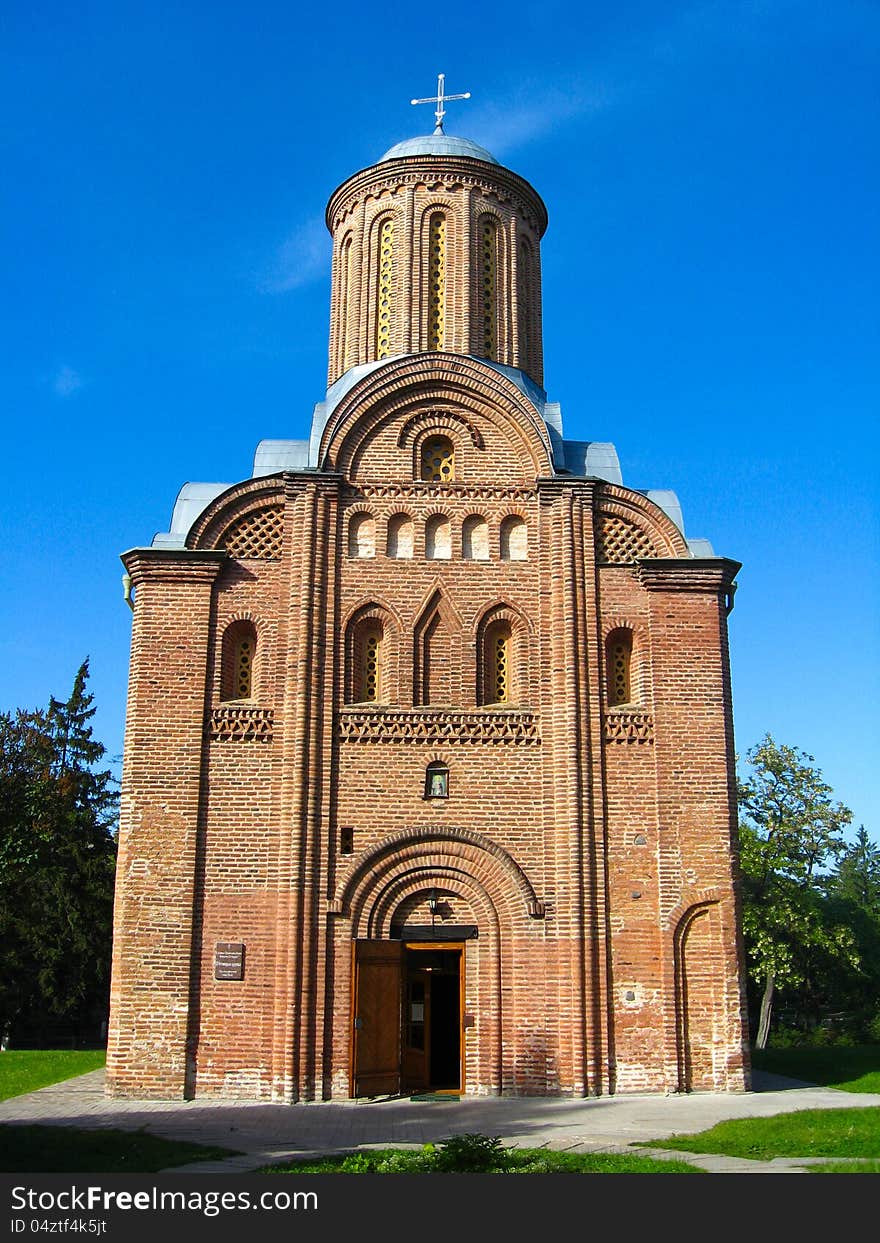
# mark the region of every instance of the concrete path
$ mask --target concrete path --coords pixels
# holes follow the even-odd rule
[[[746,1094],[624,1095],[593,1099],[471,1098],[446,1102],[380,1098],[368,1100],[287,1105],[209,1100],[170,1102],[109,1099],[104,1093],[104,1072],[100,1070],[0,1103],[0,1146],[3,1123],[38,1124],[145,1131],[162,1137],[236,1149],[243,1155],[220,1161],[175,1168],[172,1172],[243,1173],[286,1158],[353,1149],[366,1145],[420,1144],[471,1131],[500,1137],[509,1145],[596,1152],[632,1151],[629,1144],[700,1131],[726,1119],[772,1115],[796,1110],[880,1106],[880,1094],[853,1094],[756,1073],[756,1090]],[[657,1150],[657,1157],[678,1156],[708,1171],[764,1173],[801,1172],[810,1160],[780,1158],[765,1162]]]

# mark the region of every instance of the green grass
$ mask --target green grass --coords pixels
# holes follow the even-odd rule
[[[880,1172],[880,1161],[853,1161],[851,1162],[836,1162],[817,1164],[804,1167],[808,1172],[815,1173],[835,1174],[870,1173],[876,1174]]]
[[[880,1157],[880,1107],[853,1107],[843,1109],[807,1110],[761,1118],[747,1118],[725,1121],[697,1134],[674,1135],[664,1139],[646,1142],[643,1146],[699,1153],[711,1153],[760,1160],[769,1160],[775,1157]]]
[[[0,1101],[48,1086],[102,1067],[105,1063],[106,1055],[104,1050],[8,1050],[0,1054]]]
[[[471,1172],[534,1174],[703,1173],[699,1169],[683,1161],[672,1159],[659,1159],[621,1154],[580,1154],[539,1149],[504,1149],[503,1167],[483,1170],[438,1169],[430,1151],[387,1148],[366,1150],[347,1155],[338,1154],[311,1161],[296,1161],[263,1168],[259,1174],[345,1174],[360,1173],[369,1174]]]
[[[83,1130],[64,1126],[16,1125],[0,1124],[0,1171],[19,1173],[65,1173],[84,1172],[107,1173],[150,1173],[191,1162],[218,1159],[235,1154],[230,1150],[162,1139],[145,1133],[113,1130]]]
[[[835,1046],[820,1048],[803,1047],[757,1050],[752,1053],[753,1064],[756,1069],[850,1092],[861,1093],[880,1093],[880,1045],[864,1045],[860,1046]]]

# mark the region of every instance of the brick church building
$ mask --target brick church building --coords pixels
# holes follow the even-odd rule
[[[260,443],[251,477],[233,484],[186,484],[175,505],[171,530],[122,557],[132,585],[133,628],[119,853],[107,1090],[116,1095],[175,1098],[212,1094],[289,1102],[398,1093],[541,1094],[742,1090],[749,1086],[736,879],[734,762],[727,634],[737,563],[714,555],[706,541],[686,539],[676,495],[624,486],[613,445],[566,439],[560,410],[543,389],[540,246],[548,215],[535,189],[480,146],[442,131],[400,143],[333,192],[325,216],[333,241],[328,390],[314,410],[308,439]]]

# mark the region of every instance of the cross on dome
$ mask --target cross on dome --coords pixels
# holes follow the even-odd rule
[[[448,95],[444,93],[445,75],[441,72],[438,76],[437,93],[435,97],[429,97],[411,100],[411,105],[416,105],[429,103],[437,105],[435,112],[435,134],[443,134],[443,120],[446,113],[444,105],[448,101],[469,99],[471,96],[470,92]]]

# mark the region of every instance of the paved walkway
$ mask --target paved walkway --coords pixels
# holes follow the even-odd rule
[[[0,1145],[3,1123],[38,1124],[145,1131],[162,1137],[236,1149],[242,1156],[177,1168],[166,1172],[243,1173],[282,1159],[357,1148],[364,1145],[415,1144],[441,1140],[452,1134],[474,1132],[499,1136],[509,1145],[595,1152],[632,1152],[629,1144],[700,1131],[726,1119],[764,1116],[804,1109],[880,1106],[880,1094],[852,1094],[756,1072],[755,1091],[743,1094],[625,1095],[590,1099],[530,1098],[468,1098],[457,1101],[413,1101],[406,1099],[381,1099],[289,1105],[205,1100],[172,1102],[111,1099],[104,1095],[104,1071],[100,1070],[0,1103]],[[810,1160],[778,1158],[768,1162],[663,1151],[656,1156],[677,1156],[711,1172],[800,1173]]]

